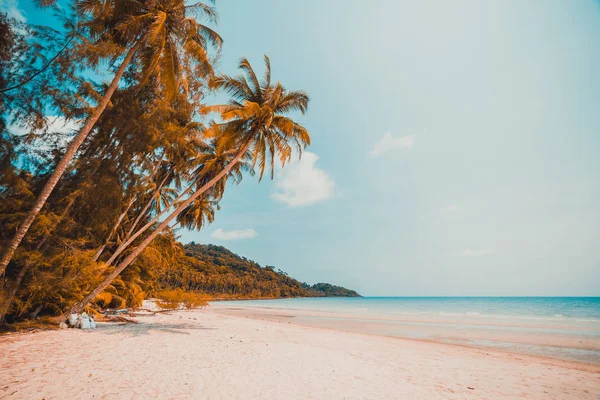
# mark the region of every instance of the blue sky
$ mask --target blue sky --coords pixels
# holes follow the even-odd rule
[[[271,58],[274,77],[292,89],[305,89],[312,98],[308,114],[299,120],[310,130],[314,142],[302,160],[278,172],[274,181],[247,177],[241,185],[229,188],[215,223],[201,232],[181,232],[181,240],[223,245],[262,264],[274,265],[307,282],[326,281],[350,287],[365,295],[600,295],[600,22],[600,4],[591,0],[563,1],[358,1],[340,0],[291,2],[274,0],[236,1],[217,1],[220,19],[217,30],[225,39],[220,71],[234,74],[238,58],[246,55],[260,71],[263,53]],[[11,0],[0,0],[3,6],[20,5],[26,19],[35,20],[40,13]]]

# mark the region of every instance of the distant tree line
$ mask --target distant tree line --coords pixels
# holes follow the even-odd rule
[[[270,266],[263,268],[257,263],[240,256],[223,247],[191,243],[183,247],[184,254],[180,254],[174,267],[168,269],[158,278],[161,288],[175,289],[180,288],[190,291],[199,291],[221,298],[269,298],[292,297],[313,297],[334,296],[355,297],[359,296],[355,291],[325,283],[319,283],[312,286],[290,277],[283,271],[275,271],[274,267]]]

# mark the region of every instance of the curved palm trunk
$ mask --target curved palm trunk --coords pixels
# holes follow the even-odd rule
[[[105,249],[117,230],[124,218],[135,202],[137,196],[133,196],[130,200],[122,214],[118,218],[110,232],[104,243],[97,251],[93,257],[91,261],[96,262],[102,254]],[[162,158],[153,168],[148,180],[152,180],[157,171],[159,166],[162,161]],[[166,177],[163,181],[163,184],[166,179]],[[138,215],[138,220],[140,217]]]
[[[111,239],[116,232],[122,221],[134,203],[136,198],[132,197],[126,207],[113,226],[110,233],[106,239],[103,245],[99,247],[97,251],[92,258],[91,262],[96,262],[101,255]]]
[[[0,262],[0,276],[3,275],[14,253],[26,234],[28,230],[50,195],[79,148],[83,143],[91,131],[97,121],[107,106],[118,85],[121,78],[134,55],[141,45],[141,41],[138,41],[134,47],[129,50],[106,91],[102,99],[89,117],[84,125],[73,140],[39,195],[38,196],[32,208],[28,213],[25,219],[18,228],[13,238],[8,245]]]
[[[109,259],[103,265],[101,269],[101,274],[108,267],[127,246],[132,241],[144,231],[140,232],[130,241],[128,241],[134,229],[150,207],[153,201],[164,185],[170,173],[170,171],[154,192],[142,211],[138,215],[125,237],[126,244],[121,244]],[[113,232],[109,236],[103,246],[101,246],[93,258],[92,261],[96,262],[108,244],[108,242],[120,224],[130,207],[133,205],[135,198],[133,198],[128,206],[127,210],[121,215],[114,228]]]
[[[228,166],[182,203],[146,238],[136,247],[134,251],[125,258],[95,289],[74,306],[70,308],[68,312],[57,318],[57,321],[63,321],[66,315],[73,313],[79,313],[92,301],[128,266],[132,263],[135,259],[154,239],[161,232],[165,229],[174,218],[190,204],[214,185],[221,179],[228,174],[233,167],[239,162],[250,146],[252,142],[250,140],[236,156],[228,165]]]
[[[173,170],[169,170],[147,203],[143,209],[138,215],[136,219],[130,228],[125,237],[126,240],[132,235],[136,227],[151,206],[153,201],[157,196],[164,186],[172,171]]]
[[[158,222],[163,215],[166,214],[169,209],[180,200],[189,192],[193,185],[190,185],[170,204],[161,212],[155,216],[152,220],[147,223],[142,227],[134,234],[129,237],[130,233],[126,236],[126,240],[118,246],[114,253],[111,256],[104,264],[104,268],[109,265],[111,265],[120,254],[138,237],[157,222]]]

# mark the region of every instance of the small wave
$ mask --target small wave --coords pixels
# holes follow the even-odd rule
[[[400,311],[402,312],[398,312],[395,314],[404,315],[427,315],[431,313],[424,311],[414,312],[404,311]]]
[[[476,312],[466,312],[462,313],[444,312],[440,312],[437,314],[441,315],[454,316],[466,316],[464,315],[471,316],[487,316],[485,315],[481,315],[480,313]]]
[[[495,319],[507,319],[528,320],[551,321],[564,321],[566,317],[562,314],[556,314],[552,316],[519,315],[495,314],[482,314],[478,312],[466,312],[462,313],[452,312],[438,312],[437,315],[445,316],[464,317],[473,317]],[[584,322],[600,322],[600,320],[590,319],[578,319],[575,321]]]

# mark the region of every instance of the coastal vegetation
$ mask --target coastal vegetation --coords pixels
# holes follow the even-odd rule
[[[52,1],[40,0],[39,4],[55,22],[47,26],[28,25],[0,14],[0,220],[0,321],[14,321],[46,315],[61,319],[68,313],[104,308],[139,305],[144,298],[162,293],[165,302],[184,291],[223,297],[275,297],[328,295],[342,292],[332,287],[308,287],[279,272],[227,255],[223,249],[180,245],[175,234],[178,228],[198,230],[213,222],[228,185],[239,183],[243,177],[258,172],[259,182],[266,171],[272,178],[276,163],[285,166],[295,148],[299,155],[311,139],[307,130],[293,118],[308,111],[309,97],[303,90],[289,90],[271,76],[271,61],[265,56],[262,77],[245,57],[239,62],[241,75],[232,77],[219,73],[216,67],[224,39],[215,31],[217,12],[213,4],[187,4],[182,0],[86,0],[62,2],[60,7]],[[209,104],[206,96],[217,91],[230,96],[227,104]],[[209,260],[198,256],[220,253]]]
[[[159,281],[160,286],[175,289],[183,289],[187,291],[200,291],[221,299],[230,298],[269,298],[292,297],[359,297],[357,293],[351,290],[325,283],[319,283],[312,285],[300,282],[281,270],[269,265],[262,267],[257,263],[234,253],[223,247],[219,246],[190,243],[181,248],[182,252],[177,255],[177,261],[160,276]]]

